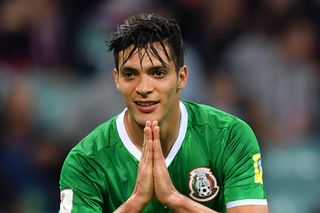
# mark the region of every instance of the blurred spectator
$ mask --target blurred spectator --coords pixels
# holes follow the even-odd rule
[[[1,169],[2,173],[0,182],[9,183],[11,187],[8,187],[6,192],[2,194],[1,200],[5,201],[1,210],[2,211],[15,212],[15,209],[21,208],[23,200],[24,193],[29,190],[30,185],[34,184],[34,171],[31,160],[33,153],[33,148],[31,143],[32,133],[31,110],[32,99],[30,99],[28,87],[23,76],[22,78],[18,78],[12,83],[14,84],[11,90],[8,94],[7,100],[2,110],[1,120],[3,131],[1,137]]]
[[[60,8],[58,1],[46,0],[29,0],[29,7],[30,11],[32,11],[30,19],[30,39],[32,60],[38,65],[47,67],[49,66],[54,67],[62,64],[65,58],[64,54],[65,36],[65,28],[64,24],[62,20]]]
[[[199,37],[194,42],[198,43],[199,50],[205,66],[206,71],[214,71],[219,68],[222,62],[222,57],[225,51],[237,37],[241,34],[244,29],[244,23],[247,13],[246,11],[247,7],[245,0],[215,0],[211,1],[206,1],[206,3],[202,5],[199,22],[200,29],[197,33]]]
[[[311,22],[307,20],[305,16],[293,16],[278,34],[268,36],[261,34],[246,34],[231,48],[227,58],[228,63],[232,69],[233,76],[241,90],[242,94],[247,96],[262,107],[262,113],[266,115],[266,122],[272,122],[272,125],[262,125],[271,128],[271,134],[267,135],[261,135],[261,138],[265,138],[271,140],[276,140],[283,143],[290,143],[291,139],[305,136],[310,133],[309,130],[314,121],[312,120],[318,112],[319,106],[316,86],[318,81],[316,71],[315,50],[316,44],[316,30]]]
[[[60,171],[61,164],[69,147],[64,145],[65,148],[60,147],[57,139],[46,135],[40,128],[36,128],[36,123],[34,119],[35,105],[37,102],[33,85],[28,76],[21,74],[17,74],[12,80],[3,104],[0,109],[0,124],[1,128],[0,141],[0,168],[2,172],[0,183],[10,183],[10,187],[4,184],[1,199],[0,212],[50,212],[56,209],[58,205],[56,198],[59,194],[59,190],[56,186]],[[64,140],[64,144],[67,144]]]
[[[63,47],[65,41],[64,36],[64,26],[62,21],[58,3],[57,1],[47,0],[34,0],[24,1],[18,0],[16,1],[3,1],[0,5],[0,39],[1,43],[0,50],[0,62],[16,67],[33,65],[52,66],[56,66],[61,65],[63,58],[64,60]]]
[[[222,109],[227,112],[243,118],[244,116],[242,109],[241,105],[240,107],[241,101],[241,97],[238,93],[234,80],[231,75],[227,71],[222,68],[218,69],[220,70],[214,71],[212,72],[212,76],[210,76],[208,84],[211,99],[209,100],[208,101],[208,105],[209,104],[218,108],[218,109]]]
[[[29,13],[26,1],[20,1],[4,1],[0,2],[0,62],[3,63],[15,65],[20,66],[28,62],[31,56],[30,45],[28,39],[28,34],[30,30],[28,25],[29,19]]]

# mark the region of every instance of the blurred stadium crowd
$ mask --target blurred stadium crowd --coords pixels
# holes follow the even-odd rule
[[[123,18],[133,14],[150,11],[176,18],[181,26],[186,45],[186,63],[190,68],[189,84],[183,92],[183,98],[211,105],[236,115],[248,122],[253,128],[260,142],[264,157],[265,181],[271,212],[320,212],[318,200],[320,196],[320,131],[320,20],[320,0],[170,0],[66,0],[0,0],[0,163],[1,167],[0,192],[0,212],[57,212],[59,205],[59,188],[58,184],[61,166],[69,150],[96,126],[120,111],[124,107],[120,96],[115,90],[112,73],[114,64],[111,54],[106,51],[105,41]]]

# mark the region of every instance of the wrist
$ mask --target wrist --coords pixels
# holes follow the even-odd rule
[[[179,191],[175,191],[175,193],[174,191],[170,197],[169,197],[167,202],[165,203],[164,204],[169,208],[173,210],[175,209],[179,209],[183,204],[185,201],[185,199],[186,197],[178,192]]]
[[[127,201],[122,204],[115,212],[120,213],[125,213],[130,212],[128,213],[142,212],[144,208],[144,207],[149,203],[145,201],[137,195],[136,194],[132,194],[127,200]]]
[[[181,212],[185,213],[186,212],[206,212],[217,213],[217,212],[203,205],[192,200],[186,196],[183,195],[178,192],[174,192],[168,201],[165,205],[171,209],[173,211],[178,213]]]
[[[142,206],[144,207],[152,200],[148,199],[147,199],[144,197],[135,193],[134,193],[129,197],[131,198],[129,198],[132,203],[138,206]]]

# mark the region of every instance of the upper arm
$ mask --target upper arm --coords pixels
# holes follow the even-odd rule
[[[263,206],[267,206],[266,196],[263,183],[262,174],[261,157],[259,145],[253,132],[249,126],[242,121],[236,120],[230,128],[229,131],[229,137],[226,146],[224,157],[224,172],[225,176],[224,183],[224,193],[226,205],[228,209],[236,209],[232,211],[238,212],[236,210],[240,209],[249,208],[264,208]]]
[[[101,190],[101,180],[103,180],[99,175],[98,171],[94,167],[87,158],[77,153],[71,153],[67,158],[64,163],[61,173],[60,182],[61,199],[60,208],[60,212],[80,212],[102,212],[102,206],[103,200]]]

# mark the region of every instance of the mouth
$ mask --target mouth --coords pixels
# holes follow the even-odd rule
[[[145,113],[150,113],[156,110],[156,109],[158,105],[159,101],[136,101],[134,102],[136,106],[136,107],[140,112]]]
[[[136,104],[139,106],[151,106],[156,104],[160,102],[158,101],[135,101],[135,105]]]

